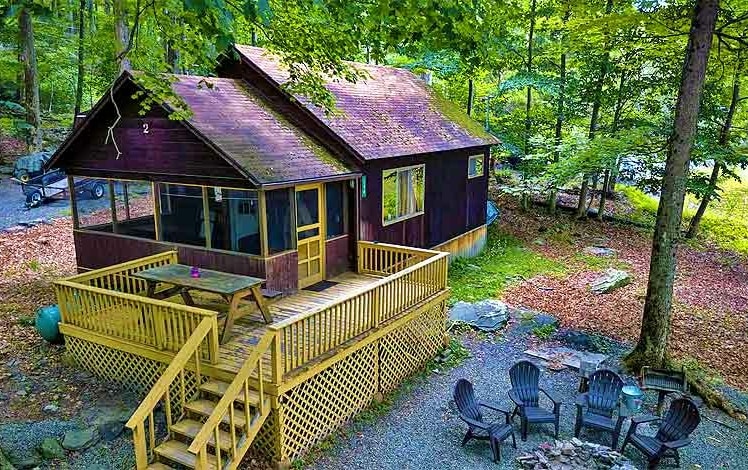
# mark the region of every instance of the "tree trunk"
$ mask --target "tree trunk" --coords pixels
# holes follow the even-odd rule
[[[602,96],[602,91],[604,84],[608,67],[610,52],[610,45],[606,43],[595,87],[592,112],[590,119],[589,134],[589,140],[593,140],[597,132]],[[583,218],[587,216],[587,197],[590,174],[584,174],[577,209],[577,218]],[[612,12],[613,4],[613,0],[608,0],[606,6],[606,16]]]
[[[131,69],[131,64],[126,54],[129,41],[129,31],[127,21],[126,0],[113,0],[114,25],[115,39],[115,52],[119,67],[120,72]]]
[[[675,112],[673,129],[668,142],[666,163],[654,232],[647,291],[639,340],[635,348],[626,358],[627,366],[637,372],[643,364],[662,368],[666,362],[666,351],[670,329],[673,286],[676,268],[676,252],[680,231],[689,165],[690,155],[696,131],[700,102],[718,9],[718,0],[697,0],[694,11]]]
[[[467,113],[470,117],[472,114],[473,105],[474,99],[474,82],[472,78],[471,77],[468,81],[468,90],[467,109]]]
[[[556,146],[553,158],[554,163],[559,162],[561,155],[560,147],[562,140],[562,131],[564,119],[565,92],[566,82],[566,52],[563,50],[560,56],[559,77],[559,93],[557,105],[557,117],[555,127],[554,141]],[[554,186],[549,193],[548,204],[549,213],[553,215],[556,214],[558,194],[558,189]],[[565,25],[570,16],[570,9],[567,9],[563,21]]]
[[[728,110],[724,123],[720,130],[718,141],[719,146],[725,148],[729,147],[729,140],[734,116],[740,101],[740,75],[742,67],[742,62],[740,56],[740,51],[738,51],[737,64],[733,80],[733,86],[730,104]],[[696,213],[690,222],[688,230],[686,234],[686,238],[691,239],[695,237],[698,232],[699,226],[708,205],[715,196],[721,167],[720,161],[715,160],[712,172],[709,181],[709,190],[701,200]]]
[[[42,141],[41,118],[38,73],[33,24],[30,12],[27,7],[22,7],[19,18],[20,41],[22,45],[22,60],[24,72],[24,104],[26,111],[26,121],[31,130],[27,143],[31,151],[39,151],[42,147]]]
[[[599,221],[602,221],[604,215],[606,200],[606,194],[608,186],[611,173],[609,169],[604,170],[604,175],[600,191],[600,198],[598,207],[597,216],[596,216]]]
[[[692,239],[696,236],[701,221],[710,201],[711,201],[713,192],[716,190],[718,180],[720,172],[720,163],[715,160],[709,182],[709,193],[705,194],[701,200],[697,211],[691,220],[685,238]]]
[[[536,19],[536,0],[532,0],[531,4],[530,19],[530,25],[528,39],[528,46],[527,69],[528,75],[532,73],[533,49],[533,42]],[[526,107],[525,128],[524,151],[525,155],[530,154],[529,141],[532,127],[531,118],[532,94],[532,87],[528,85],[526,93]]]
[[[82,105],[84,77],[84,64],[85,16],[87,0],[79,0],[78,23],[78,39],[77,62],[77,78],[73,122],[75,122],[75,118],[80,114]]]

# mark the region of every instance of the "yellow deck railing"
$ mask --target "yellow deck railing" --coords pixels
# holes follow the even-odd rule
[[[388,275],[373,284],[331,305],[270,325],[269,330],[277,332],[279,339],[277,343],[283,353],[278,365],[282,369],[275,373],[279,377],[317,358],[350,340],[394,318],[432,296],[447,288],[448,254],[428,250],[412,249],[391,245],[359,242],[359,272]]]
[[[67,281],[120,292],[134,294],[145,292],[147,288],[146,281],[133,277],[131,274],[147,269],[168,264],[176,264],[178,260],[176,251],[165,252],[98,269],[90,271],[64,279]]]
[[[209,417],[193,440],[188,450],[196,455],[197,469],[213,468],[231,470],[236,468],[251,445],[263,422],[270,412],[270,403],[264,389],[262,358],[277,338],[275,332],[269,331],[262,337],[240,369]],[[221,423],[227,424],[230,438],[230,445],[226,455],[222,456],[221,445],[212,445],[215,454],[210,454],[208,450],[209,442],[220,443]],[[257,385],[250,385],[250,378],[256,370],[258,381]],[[243,410],[237,412],[234,406],[236,400],[244,403]],[[238,412],[243,415],[242,425],[235,419]],[[257,410],[252,410],[249,404],[257,401]]]
[[[163,402],[163,407],[168,431],[180,417],[185,404],[191,400],[197,394],[199,385],[204,380],[201,371],[201,350],[206,338],[213,336],[217,338],[217,325],[215,319],[207,317],[202,319],[156,383],[125,425],[132,431],[135,451],[136,465],[137,470],[146,469],[153,457],[153,451],[157,445],[156,426],[154,419],[154,412],[159,403]],[[187,376],[190,363],[195,378],[189,380]],[[175,413],[174,404],[178,404],[179,410]]]
[[[390,244],[362,241],[357,242],[358,252],[358,273],[363,274],[372,274],[385,276],[397,273],[418,263],[436,255],[439,252]]]

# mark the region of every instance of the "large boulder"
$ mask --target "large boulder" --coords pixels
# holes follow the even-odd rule
[[[471,303],[461,301],[456,303],[450,310],[449,315],[449,319],[454,322],[465,323],[481,330],[490,332],[495,331],[505,326],[509,317],[509,311],[507,305],[500,301],[493,299],[489,299]]]
[[[64,457],[64,450],[57,439],[50,437],[43,439],[37,448],[38,453],[40,454],[43,459],[49,460],[60,459]]]
[[[15,467],[5,455],[2,450],[1,448],[0,451],[0,470],[15,470]]]
[[[73,451],[82,450],[89,448],[97,442],[99,438],[99,433],[97,427],[90,428],[79,430],[72,430],[65,433],[62,443],[62,448]]]
[[[608,293],[616,289],[632,283],[632,275],[626,271],[611,268],[605,271],[602,276],[599,277],[590,283],[590,287],[593,293],[598,294]]]

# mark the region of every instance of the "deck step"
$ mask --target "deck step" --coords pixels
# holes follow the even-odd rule
[[[194,469],[196,466],[196,456],[188,451],[188,444],[173,440],[168,440],[155,448],[154,452],[160,457],[183,466]],[[216,469],[216,465],[212,462],[208,461],[208,469]]]
[[[164,464],[160,462],[156,462],[149,464],[146,470],[175,470],[174,467],[169,466]]]
[[[230,385],[229,383],[216,380],[210,380],[200,385],[200,390],[216,396],[222,397]],[[259,407],[260,398],[258,392],[254,390],[249,390],[249,405],[256,408]],[[235,401],[242,403],[245,403],[244,397],[244,393],[240,391],[239,395]]]
[[[190,402],[185,405],[186,409],[197,414],[207,417],[211,415],[217,404],[218,403],[208,400],[201,399]],[[246,423],[244,416],[244,411],[236,409],[234,411],[234,421],[236,427],[244,427]],[[229,424],[229,416],[228,413],[222,419],[223,424]]]
[[[194,439],[203,427],[203,423],[202,422],[190,419],[184,419],[172,425],[171,430],[176,433],[189,438]],[[223,451],[227,451],[231,449],[231,438],[230,433],[220,429],[219,434],[220,446]],[[215,435],[212,435],[208,443],[211,447],[215,447]]]

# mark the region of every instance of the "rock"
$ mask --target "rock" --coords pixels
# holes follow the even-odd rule
[[[612,257],[616,255],[616,250],[609,248],[601,246],[588,246],[583,249],[584,253],[594,256],[603,257]]]
[[[98,429],[96,427],[80,430],[72,430],[65,433],[62,444],[63,448],[70,450],[83,450],[95,444],[99,438]]]
[[[55,404],[49,404],[45,406],[44,405],[43,411],[46,412],[51,413],[55,413],[59,411],[59,406]]]
[[[20,455],[13,455],[15,454],[8,455],[8,459],[12,465],[10,468],[14,467],[19,470],[33,469],[39,467],[43,462],[40,456],[36,452],[32,451],[30,454]]]
[[[110,441],[115,439],[121,435],[124,430],[124,423],[119,421],[109,421],[99,425],[98,430],[101,437],[104,441]]]
[[[47,460],[60,459],[64,457],[64,450],[57,439],[49,437],[43,440],[37,448],[37,450],[43,459]]]
[[[550,325],[557,328],[559,324],[558,319],[551,315],[543,313],[538,313],[533,319],[534,327],[542,327],[548,325]]]
[[[508,320],[509,314],[507,305],[499,300],[489,299],[474,303],[462,302],[458,302],[450,309],[449,316],[450,321],[465,323],[484,331],[495,331],[505,326]]]
[[[591,290],[596,294],[608,293],[616,289],[629,284],[632,280],[631,274],[625,271],[616,269],[607,269],[603,275],[590,283]]]
[[[534,240],[533,239],[533,243],[538,246],[545,246],[546,244],[546,243],[545,239],[539,238]]]

